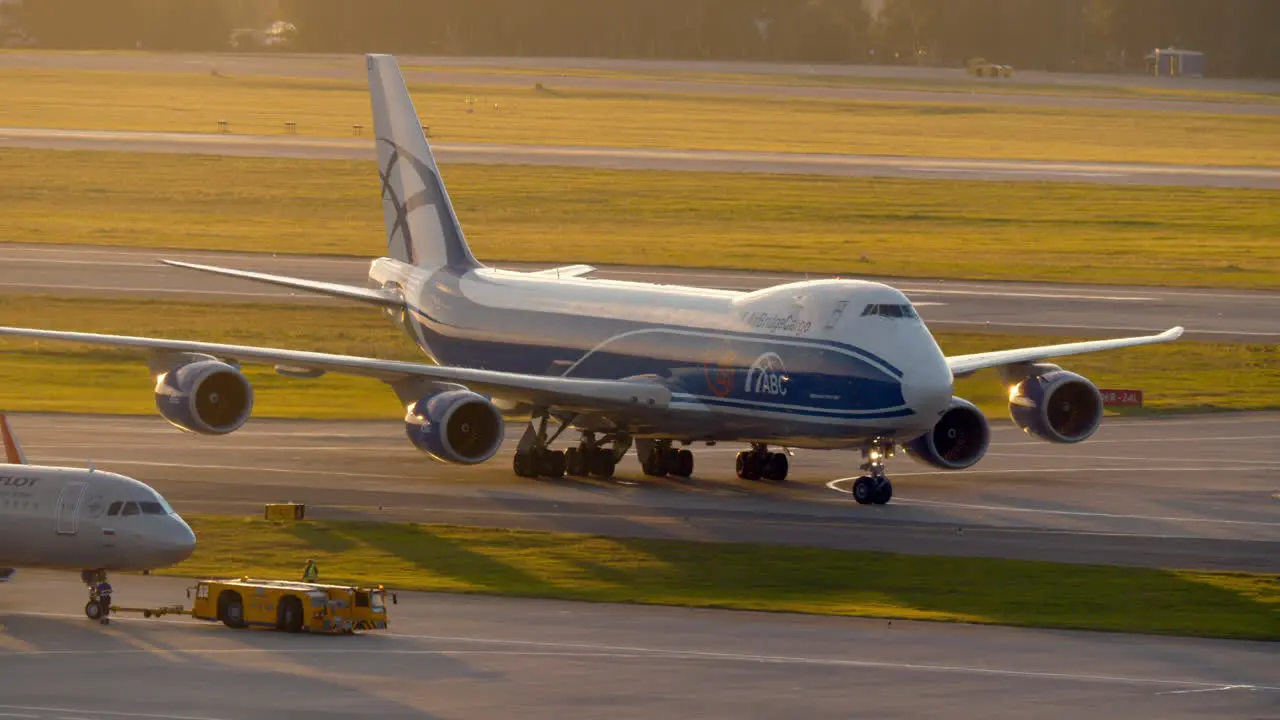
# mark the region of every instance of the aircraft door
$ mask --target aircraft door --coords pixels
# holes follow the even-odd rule
[[[78,529],[78,517],[80,504],[88,484],[84,482],[69,482],[64,486],[59,498],[57,513],[56,530],[57,534],[74,535]]]

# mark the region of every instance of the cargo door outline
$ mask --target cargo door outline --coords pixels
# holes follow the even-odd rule
[[[60,535],[75,535],[78,530],[78,520],[80,505],[87,487],[87,482],[69,482],[64,487],[59,497],[57,506],[56,525],[56,533]]]

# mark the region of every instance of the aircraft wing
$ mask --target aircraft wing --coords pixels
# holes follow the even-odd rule
[[[273,284],[338,297],[398,308],[404,306],[402,297],[398,291],[358,287],[329,282],[315,281],[291,277],[169,260],[160,260],[163,264],[226,276]]]
[[[535,275],[562,278],[570,278],[582,276],[595,271],[597,269],[591,265],[580,264],[551,268],[529,273]]]
[[[1062,356],[1089,353],[1135,346],[1168,342],[1175,340],[1183,334],[1183,327],[1175,327],[1157,335],[1121,338],[1073,343],[961,355],[947,358],[948,364],[954,376],[963,376],[981,369],[1039,361]]]
[[[415,377],[462,384],[479,393],[516,401],[582,411],[604,411],[639,407],[656,408],[668,406],[672,393],[660,384],[638,380],[607,380],[531,375],[332,354],[201,342],[7,327],[0,327],[0,337],[4,335],[114,347],[176,353],[200,353],[239,362],[268,364],[375,378],[391,384]]]

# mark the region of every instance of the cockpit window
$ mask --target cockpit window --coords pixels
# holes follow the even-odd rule
[[[140,511],[137,503],[133,502],[126,502],[121,513],[122,516],[136,515],[140,513]]]
[[[893,318],[909,318],[914,319],[918,317],[917,313],[911,305],[897,304],[868,304],[860,315],[865,316],[877,316]]]
[[[157,502],[140,502],[139,505],[143,514],[156,515],[164,515],[168,513],[161,504]]]
[[[107,516],[118,516],[124,503],[121,501],[116,501],[111,504],[107,512]]]

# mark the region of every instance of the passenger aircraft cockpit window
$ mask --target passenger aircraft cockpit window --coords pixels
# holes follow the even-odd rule
[[[121,501],[116,501],[111,504],[106,515],[111,516],[118,516],[121,510],[124,503]]]
[[[137,503],[133,502],[126,502],[121,513],[122,516],[136,515],[140,513],[140,511]]]
[[[140,502],[139,505],[143,514],[154,515],[164,515],[168,513],[161,504],[157,502]]]
[[[869,304],[864,309],[861,316],[877,316],[893,318],[907,318],[914,319],[919,317],[911,305],[895,304]]]

